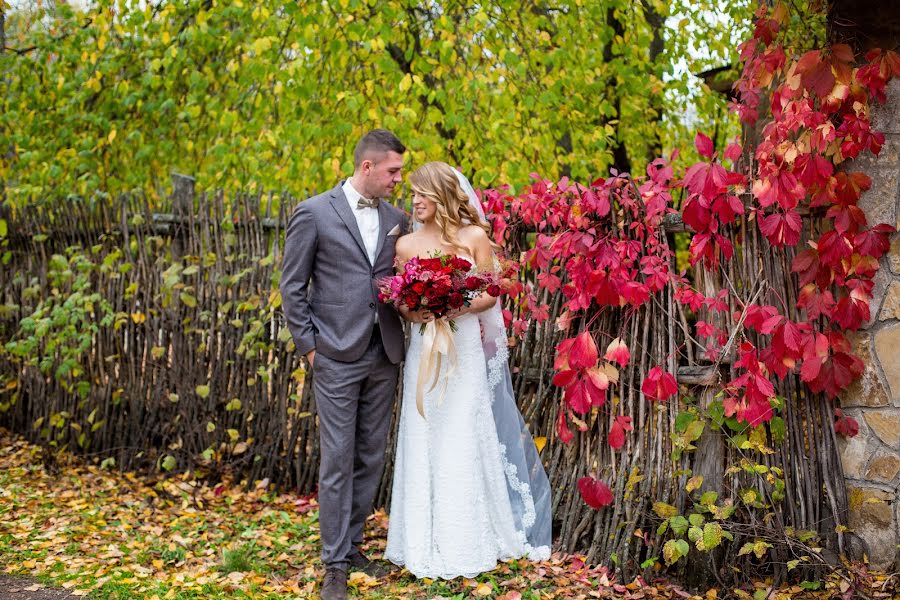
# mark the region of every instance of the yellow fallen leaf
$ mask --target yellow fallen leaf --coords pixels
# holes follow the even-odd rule
[[[364,588],[371,587],[378,584],[378,580],[375,578],[365,573],[359,571],[350,573],[348,580],[349,585],[359,588]]]
[[[480,583],[476,588],[474,592],[475,595],[482,596],[486,597],[491,595],[493,591],[491,586],[485,583]]]
[[[534,442],[538,452],[540,453],[546,444],[547,438],[543,436],[539,436],[534,438]]]

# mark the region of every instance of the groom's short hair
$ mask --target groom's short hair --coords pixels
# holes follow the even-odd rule
[[[354,151],[354,167],[358,168],[368,155],[375,153],[381,153],[391,151],[401,154],[405,153],[406,148],[398,138],[391,132],[385,129],[374,129],[363,136],[357,144]]]

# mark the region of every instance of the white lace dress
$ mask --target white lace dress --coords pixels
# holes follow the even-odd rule
[[[478,315],[466,314],[456,319],[457,330],[454,335],[459,362],[447,385],[442,403],[437,404],[442,385],[438,385],[424,396],[425,419],[416,409],[416,382],[421,357],[422,337],[414,324],[403,374],[404,386],[395,465],[388,537],[385,558],[406,568],[417,577],[452,579],[459,576],[472,577],[495,568],[499,560],[523,557],[530,553],[522,533],[516,530],[504,468],[503,447],[499,442],[494,422]],[[448,368],[444,360],[440,368],[444,371]]]

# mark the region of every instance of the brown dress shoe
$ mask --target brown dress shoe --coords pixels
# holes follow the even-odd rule
[[[332,567],[326,569],[326,573],[323,580],[320,591],[320,596],[321,600],[348,600],[347,583],[347,572],[340,568]]]
[[[373,561],[364,555],[358,547],[354,547],[351,551],[349,558],[350,564],[350,569],[354,571],[360,571],[372,577],[379,578],[384,577],[391,573],[393,569],[379,561]]]

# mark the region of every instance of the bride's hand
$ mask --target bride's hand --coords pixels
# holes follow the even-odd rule
[[[451,310],[446,316],[448,320],[452,320],[470,312],[471,308],[464,305],[456,309]]]
[[[412,322],[421,324],[429,322],[434,320],[435,316],[431,312],[426,309],[421,309],[416,311],[405,311],[405,315],[407,319]]]

